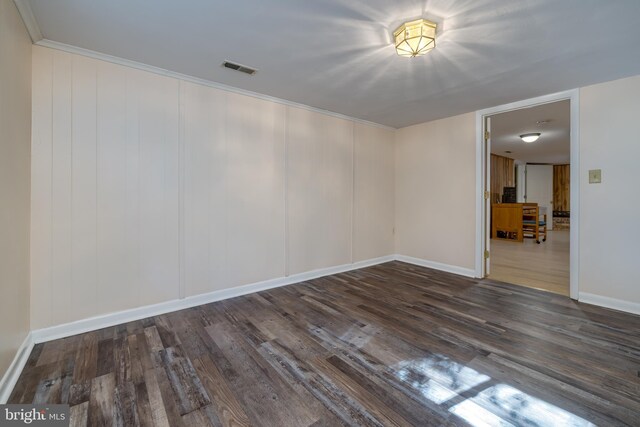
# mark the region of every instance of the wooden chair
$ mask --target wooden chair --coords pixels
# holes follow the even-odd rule
[[[542,237],[542,241],[546,241],[547,235],[547,215],[545,211],[542,215],[542,219],[541,220],[540,209],[537,203],[523,203],[523,237],[528,238],[535,238],[537,244],[540,244],[540,237]]]

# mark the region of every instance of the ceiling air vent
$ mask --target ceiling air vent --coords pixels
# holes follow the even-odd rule
[[[223,67],[250,75],[254,75],[257,71],[257,70],[246,66],[228,61],[225,60],[222,64]]]

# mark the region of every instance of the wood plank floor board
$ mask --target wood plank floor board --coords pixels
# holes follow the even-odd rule
[[[533,239],[525,239],[523,243],[513,242],[496,239],[491,240],[490,276],[492,279],[548,291],[563,295],[569,296],[569,279],[570,275],[569,252],[569,230],[556,230],[548,232],[547,241],[537,245]]]
[[[573,301],[557,294],[503,283],[492,279],[477,280],[398,262],[391,262],[136,321],[34,346],[9,401],[13,403],[70,403],[72,425],[179,426],[328,426],[351,425],[386,426],[549,425],[640,425],[640,317]]]

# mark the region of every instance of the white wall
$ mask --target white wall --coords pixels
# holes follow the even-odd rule
[[[554,173],[554,166],[546,164],[526,164],[526,194],[528,203],[538,203],[541,215],[546,214],[547,221],[547,230],[553,230],[553,215],[554,181],[553,177]]]
[[[400,129],[396,132],[396,191],[396,253],[428,261],[465,269],[474,269],[475,213],[475,115],[470,113]]]
[[[637,166],[640,150],[636,135],[637,121],[640,116],[640,76],[580,88],[580,191],[579,270],[580,298],[596,303],[634,311],[640,306],[640,274],[636,266],[640,255],[640,228],[635,225],[640,215],[640,170]],[[475,119],[472,113],[399,129],[396,134],[396,253],[456,267],[473,269],[475,225],[474,217],[475,183]],[[588,184],[589,169],[602,169],[602,184]]]
[[[33,51],[34,116],[33,120],[32,329],[36,329],[93,316],[336,265],[392,254],[393,204],[393,132],[323,114],[224,91],[68,53],[36,46]]]
[[[640,170],[637,163],[640,158],[640,144],[637,136],[638,120],[640,116],[640,76],[624,79],[582,88],[580,95],[580,291],[632,303],[640,308],[640,273],[637,266],[640,256],[640,228],[637,223],[640,216]],[[602,169],[602,184],[588,184],[588,173],[590,169]]]
[[[0,0],[0,379],[4,374],[29,331],[29,228],[30,206],[29,196],[30,170],[31,83],[31,41],[13,1],[7,0]]]
[[[354,190],[355,194],[354,209],[354,254],[354,262],[384,256],[384,248],[394,247],[395,202],[388,197],[395,194],[395,155],[394,140],[395,132],[355,123],[355,129]]]

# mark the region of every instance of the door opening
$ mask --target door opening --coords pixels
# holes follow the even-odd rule
[[[578,277],[577,273],[579,208],[578,155],[578,92],[576,90],[492,108],[477,112],[478,146],[478,180],[476,276],[543,289],[578,298]],[[527,133],[540,133],[536,142],[526,142],[519,136]]]

